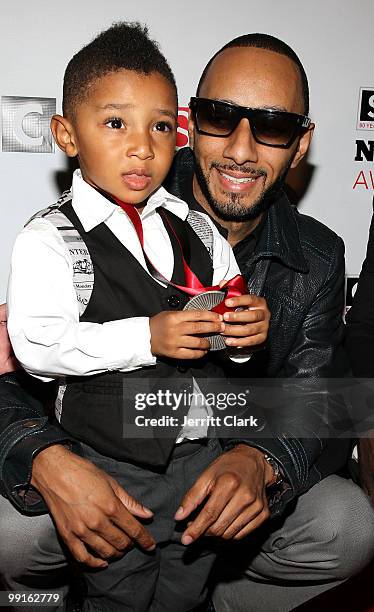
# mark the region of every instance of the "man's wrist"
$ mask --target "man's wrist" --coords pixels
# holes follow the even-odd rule
[[[33,457],[32,466],[32,472],[30,484],[38,490],[42,484],[46,469],[49,467],[51,461],[57,461],[70,452],[70,445],[68,444],[57,443],[59,444],[53,444],[42,449]]]
[[[265,460],[271,468],[273,472],[273,478],[271,482],[269,482],[267,486],[276,486],[282,483],[284,478],[284,476],[280,466],[276,460],[271,456],[267,454],[263,454]]]
[[[275,468],[275,460],[273,464],[269,462],[267,458],[269,456],[261,450],[248,444],[238,442],[231,450],[243,450],[253,457],[257,455],[259,459],[261,459],[263,463],[264,467],[265,486],[268,487],[277,484],[277,474],[281,472],[277,463],[277,471]]]

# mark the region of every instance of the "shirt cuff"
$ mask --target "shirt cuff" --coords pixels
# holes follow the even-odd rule
[[[151,337],[148,317],[133,317],[130,319],[126,319],[104,323],[105,335],[104,358],[107,370],[129,371],[146,366],[154,365],[156,362],[156,358],[151,352]]]

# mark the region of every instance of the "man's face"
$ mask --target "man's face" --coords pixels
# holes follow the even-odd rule
[[[290,167],[296,166],[308,148],[312,133],[312,128],[293,143],[289,149],[276,148],[259,144],[254,140],[248,120],[243,118],[230,136],[224,138],[197,134],[192,116],[190,118],[190,144],[194,151],[196,163],[196,174],[194,178],[194,194],[198,201],[209,208],[220,218],[231,221],[237,221],[255,218],[268,207],[269,203],[264,198],[275,190],[283,181]],[[300,76],[297,68],[289,58],[267,50],[252,48],[231,48],[220,54],[211,65],[199,93],[200,97],[219,100],[251,108],[267,108],[304,114]]]
[[[74,118],[70,121],[72,148],[65,149],[68,154],[78,155],[82,175],[88,183],[128,203],[141,204],[160,186],[170,167],[174,154],[177,122],[175,93],[171,85],[162,75],[155,73],[144,75],[129,70],[121,70],[102,77],[93,83],[85,99],[77,106]]]

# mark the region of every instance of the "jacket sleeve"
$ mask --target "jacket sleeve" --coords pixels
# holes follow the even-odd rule
[[[333,392],[334,378],[344,377],[348,370],[347,358],[342,347],[343,333],[344,281],[344,242],[337,237],[333,255],[325,279],[318,290],[295,340],[281,373],[280,387],[285,400],[284,410],[279,410],[271,422],[271,433],[267,432],[267,437],[256,437],[238,440],[226,440],[226,449],[231,448],[234,444],[243,443],[253,446],[270,455],[279,463],[289,487],[279,492],[277,503],[273,504],[273,515],[284,509],[284,504],[307,490],[311,485],[310,473],[315,467],[316,462],[331,438],[336,438],[340,433],[347,416],[346,409],[338,394]],[[341,465],[332,466],[331,473],[339,469]],[[341,440],[347,446],[347,440]]]
[[[366,258],[363,264],[354,299],[353,304],[346,317],[346,344],[353,372],[355,376],[363,378],[370,378],[374,377],[374,361],[373,357],[374,337],[374,215],[373,215],[370,227]]]
[[[23,372],[12,374],[5,374],[0,377],[0,493],[9,499],[18,510],[31,514],[38,514],[48,511],[42,498],[30,485],[33,458],[43,449],[53,444],[62,444],[66,445],[75,452],[79,453],[79,444],[62,429],[57,424],[53,424],[47,417],[42,403],[31,394],[29,385],[35,386]]]

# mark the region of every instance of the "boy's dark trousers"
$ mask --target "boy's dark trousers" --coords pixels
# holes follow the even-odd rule
[[[208,538],[188,547],[182,545],[179,540],[188,522],[180,524],[174,521],[173,517],[184,495],[200,475],[221,453],[221,447],[216,439],[186,442],[175,446],[171,460],[165,472],[150,470],[114,460],[99,454],[86,445],[82,445],[85,457],[116,479],[122,487],[141,503],[152,509],[155,518],[146,526],[157,542],[156,550],[150,553],[142,551],[139,547],[132,548],[120,559],[112,561],[106,569],[87,571],[84,575],[87,585],[87,596],[83,608],[84,612],[149,612],[186,612],[192,610],[205,600],[207,579],[215,559],[215,554],[210,550]]]

